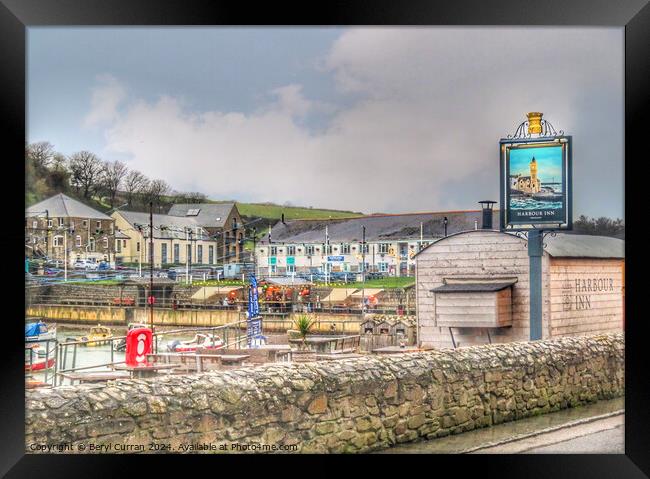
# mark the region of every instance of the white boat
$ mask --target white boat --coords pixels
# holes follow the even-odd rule
[[[211,334],[204,334],[198,333],[192,340],[186,341],[175,340],[168,343],[167,348],[170,352],[196,352],[197,349],[218,349],[224,347],[224,341],[219,336]]]
[[[36,342],[56,339],[56,325],[50,326],[39,320],[38,322],[27,323],[25,326],[25,342]]]

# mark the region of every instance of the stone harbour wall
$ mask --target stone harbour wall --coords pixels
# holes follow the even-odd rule
[[[369,452],[403,442],[434,438],[624,395],[624,339],[622,333],[576,338],[479,346],[468,348],[297,364],[277,364],[192,375],[112,382],[105,385],[68,386],[26,391],[26,452],[79,452],[105,451],[110,452],[231,452],[237,443],[255,452],[283,448],[280,452],[323,453]]]

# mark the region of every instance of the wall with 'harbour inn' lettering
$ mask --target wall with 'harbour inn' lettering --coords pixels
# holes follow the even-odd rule
[[[596,260],[563,258],[550,258],[550,319],[551,337],[585,335],[589,334],[621,331],[623,319],[623,259],[600,259]]]

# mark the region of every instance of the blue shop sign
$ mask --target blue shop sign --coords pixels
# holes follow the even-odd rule
[[[328,256],[327,259],[328,261],[333,262],[343,262],[344,260],[344,256]]]

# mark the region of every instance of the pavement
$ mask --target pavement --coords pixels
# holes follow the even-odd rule
[[[423,441],[401,444],[375,453],[424,454],[492,453],[497,454],[538,453],[605,453],[620,454],[624,453],[624,397],[610,400],[510,422],[446,437]]]
[[[617,414],[588,422],[572,425],[568,425],[553,431],[539,433],[530,437],[512,441],[500,445],[478,449],[472,453],[503,454],[624,454],[624,414]]]

